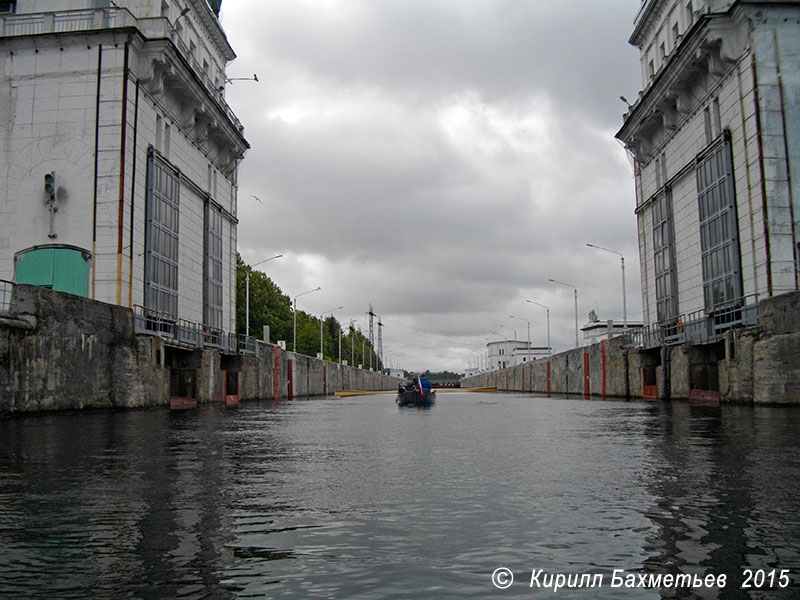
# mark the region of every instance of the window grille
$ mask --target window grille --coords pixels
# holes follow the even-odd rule
[[[672,197],[671,190],[668,186],[653,203],[652,214],[655,282],[656,286],[657,318],[660,323],[676,318],[678,313],[677,298],[677,287],[674,248],[674,232],[672,212]]]
[[[178,273],[180,180],[177,170],[151,148],[148,156],[147,175],[145,250],[146,255],[145,268],[145,307],[157,311],[173,318],[178,317]]]
[[[702,264],[705,306],[708,315],[742,298],[741,265],[737,214],[735,200],[730,134],[726,131],[711,147],[697,158],[696,172],[702,255]]]
[[[208,202],[206,206],[205,271],[205,283],[204,324],[209,327],[218,329],[222,328],[223,285],[223,219],[222,210]]]

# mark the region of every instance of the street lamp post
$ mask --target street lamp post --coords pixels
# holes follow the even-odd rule
[[[355,331],[354,324],[354,320],[351,320],[349,326],[350,332],[351,354],[351,366],[355,366],[354,355],[355,341],[354,337]]]
[[[534,301],[530,300],[526,300],[526,302],[531,303],[546,309],[547,331],[547,336],[548,356],[552,356],[551,355],[550,326],[550,311],[549,307]]]
[[[587,243],[586,246],[612,253],[620,256],[621,263],[622,281],[623,303],[623,313],[624,329],[627,330],[627,318],[626,295],[625,272],[625,267],[624,256],[618,251]]]
[[[575,348],[579,348],[578,325],[578,303],[577,296],[578,294],[576,286],[550,278],[548,281],[554,283],[573,288],[574,292],[575,316]]]
[[[484,368],[483,370],[487,372],[490,371],[490,345],[494,340],[488,336],[484,338],[485,346],[486,350],[485,351],[484,364]]]
[[[526,319],[516,316],[510,315],[510,319],[511,318],[522,320],[527,323],[527,342],[528,358],[530,358],[531,350],[530,326],[530,321]]]
[[[503,347],[503,351],[504,353],[507,348],[507,340],[508,342],[507,334],[504,333],[503,336],[504,336]],[[498,370],[501,368],[500,353],[498,349],[497,356],[497,366]],[[498,331],[492,331],[491,333],[494,335],[500,335]],[[502,325],[498,327],[503,327]]]
[[[173,28],[177,27],[179,21],[189,13],[191,9],[187,7],[183,9],[179,15],[175,20],[173,24]]]
[[[280,254],[263,260],[258,262],[253,265],[248,265],[246,272],[246,328],[245,335],[250,336],[249,321],[249,285],[250,273],[253,267],[278,258],[282,257],[284,255]]]
[[[296,352],[296,313],[297,315],[296,302],[297,298],[302,296],[308,294],[321,290],[321,287],[318,286],[317,288],[307,291],[297,295],[293,299],[293,352]]]
[[[324,360],[323,341],[323,319],[324,315],[329,313],[332,315],[335,311],[343,309],[343,305],[323,312],[320,317],[320,358]]]
[[[516,357],[515,352],[517,345],[517,334],[516,330],[501,324],[498,326],[514,332],[514,345],[512,351],[512,356],[514,360],[514,366],[516,366]]]

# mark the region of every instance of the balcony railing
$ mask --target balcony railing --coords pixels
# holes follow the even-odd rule
[[[9,14],[0,16],[0,36],[17,36],[92,30],[131,26],[135,25],[137,20],[127,10],[114,8],[91,9],[24,14]]]
[[[708,314],[703,310],[697,311],[644,327],[640,330],[628,333],[625,346],[645,349],[689,343],[694,344],[703,344],[717,341],[719,336],[728,330],[738,327],[752,327],[758,325],[758,296],[749,296],[727,303]]]

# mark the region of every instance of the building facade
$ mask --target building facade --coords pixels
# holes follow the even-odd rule
[[[201,325],[207,331],[235,331],[237,168],[248,147],[241,124],[225,101],[226,65],[236,57],[218,21],[219,3],[195,0],[19,0],[3,4],[6,10],[0,13],[0,43],[3,65],[0,77],[0,135],[4,141],[0,161],[4,184],[0,189],[0,279],[35,284],[134,309],[163,323],[187,321]]]
[[[643,89],[624,117],[624,123],[617,135],[634,158],[646,347],[687,338],[702,342],[732,326],[747,325],[759,300],[798,289],[800,278],[800,107],[800,5],[799,1],[733,0],[643,0],[629,42],[640,49]]]

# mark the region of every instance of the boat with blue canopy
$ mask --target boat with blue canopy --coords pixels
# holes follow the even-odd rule
[[[398,395],[395,402],[400,406],[430,406],[434,404],[436,400],[436,390],[433,389],[430,381],[425,377],[418,377],[416,382],[409,382],[405,384],[401,384],[398,389]]]

